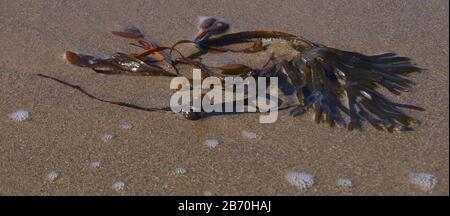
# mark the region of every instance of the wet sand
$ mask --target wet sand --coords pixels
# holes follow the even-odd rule
[[[107,1],[25,1],[1,0],[0,8],[0,195],[203,195],[209,192],[219,195],[449,195],[449,51],[448,0],[371,1],[367,0],[335,1],[238,1]],[[289,111],[282,111],[275,124],[258,124],[258,115],[250,114],[227,116],[216,116],[193,122],[185,120],[175,114],[150,113],[98,102],[62,85],[33,75],[39,73],[53,76],[81,86],[97,96],[112,100],[127,101],[150,107],[168,106],[170,78],[150,77],[103,76],[89,70],[69,65],[63,58],[64,51],[69,50],[103,56],[119,51],[130,52],[134,50],[127,41],[113,36],[110,32],[128,24],[134,24],[162,44],[171,44],[180,39],[193,38],[198,15],[215,15],[227,17],[238,30],[269,29],[291,32],[332,47],[371,54],[392,51],[412,58],[414,62],[428,69],[423,74],[414,74],[412,78],[417,84],[411,91],[401,96],[389,96],[401,102],[411,103],[424,107],[427,111],[410,113],[422,121],[413,132],[392,134],[377,131],[365,123],[365,132],[349,132],[343,128],[332,128],[314,123],[310,113],[296,118],[289,117]],[[408,180],[411,172],[432,174],[439,181],[431,191],[425,191]],[[305,172],[314,175],[314,185],[306,190],[290,184],[286,176],[289,172]],[[31,121],[15,122],[10,120],[9,114],[22,109],[31,112]],[[353,180],[353,188],[338,186],[339,177]],[[242,131],[256,132],[261,139],[249,139],[241,135]],[[207,146],[204,141],[216,138],[220,144],[213,148]],[[131,123],[134,128],[119,127],[125,123]],[[105,134],[113,135],[111,140]]]

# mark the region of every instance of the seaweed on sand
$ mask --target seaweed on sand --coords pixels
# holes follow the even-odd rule
[[[300,104],[291,110],[291,115],[298,116],[310,110],[314,111],[314,118],[317,123],[325,122],[332,126],[338,124],[350,129],[361,129],[363,120],[368,121],[374,128],[391,132],[412,130],[411,124],[419,122],[404,112],[402,109],[425,110],[419,106],[398,103],[389,99],[377,89],[381,87],[396,95],[409,90],[414,83],[406,77],[410,74],[423,71],[423,69],[411,63],[411,59],[391,52],[377,55],[368,55],[331,48],[289,33],[274,31],[248,31],[233,33],[225,33],[230,25],[217,18],[213,17],[205,19],[199,26],[200,30],[194,40],[183,40],[176,42],[173,46],[165,47],[160,46],[154,41],[146,39],[140,30],[135,27],[128,27],[123,31],[116,31],[112,34],[137,41],[133,45],[144,49],[144,53],[132,54],[117,53],[108,58],[104,59],[68,51],[65,57],[74,65],[90,68],[98,73],[114,75],[163,76],[181,76],[178,72],[178,64],[185,64],[202,69],[203,77],[214,76],[222,79],[227,76],[279,77],[284,76],[288,78],[290,84],[295,88]],[[279,59],[271,57],[268,62],[262,68],[254,69],[243,64],[238,64],[214,67],[203,64],[199,58],[210,53],[238,52],[251,54],[266,50],[267,46],[263,44],[262,39],[277,39],[286,41],[297,54],[293,59]],[[104,102],[147,111],[157,111],[170,112],[169,108],[146,108],[126,103],[109,101],[97,98],[81,89],[80,87],[55,78],[40,74],[41,77],[52,79],[73,88],[77,89],[88,96]],[[176,46],[185,43],[193,44],[199,51],[186,56],[177,50]],[[186,118],[195,120],[202,116],[188,110],[182,113]],[[231,49],[226,46],[235,44],[251,45],[240,49]]]

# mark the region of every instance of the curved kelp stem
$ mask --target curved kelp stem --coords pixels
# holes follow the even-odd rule
[[[154,108],[150,108],[144,107],[137,105],[123,102],[119,102],[102,99],[95,96],[89,93],[83,89],[81,87],[53,77],[42,74],[36,74],[37,76],[52,80],[62,84],[69,87],[77,90],[87,96],[91,98],[99,101],[116,105],[135,109],[144,111],[153,112],[168,112],[172,113],[171,109],[170,107]]]

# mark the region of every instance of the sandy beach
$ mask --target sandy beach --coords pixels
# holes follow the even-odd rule
[[[147,0],[126,1],[105,0],[87,1],[1,0],[0,8],[0,195],[350,195],[449,195],[449,2],[444,0],[384,0],[380,1],[360,0],[334,1],[330,0],[244,1],[153,1]],[[105,99],[130,102],[149,107],[167,107],[172,92],[169,88],[170,77],[104,76],[87,69],[70,65],[62,56],[68,50],[100,56],[105,56],[119,51],[129,53],[136,50],[126,40],[113,36],[110,32],[132,23],[161,44],[169,45],[181,39],[192,39],[196,32],[197,16],[225,16],[232,24],[233,30],[269,29],[290,32],[331,47],[370,54],[392,51],[412,58],[414,62],[428,70],[411,76],[416,83],[412,90],[399,96],[388,95],[398,101],[425,107],[425,112],[406,111],[421,121],[411,132],[393,134],[375,130],[366,122],[363,132],[313,123],[311,112],[296,118],[291,117],[288,110],[282,111],[277,122],[272,124],[260,124],[258,114],[214,116],[197,121],[189,121],[176,114],[139,111],[96,101],[75,90],[35,75],[39,73],[49,75],[83,87],[92,94]],[[290,172],[310,173],[314,178],[314,184],[306,190],[292,184],[288,178]],[[11,121],[10,114],[20,110],[28,111],[31,119],[21,122]],[[340,178],[351,179],[352,187],[337,185]],[[256,133],[259,139],[250,139],[242,135],[243,131]],[[433,179],[433,185],[419,186],[421,179]],[[216,139],[219,143],[208,145],[205,140]]]

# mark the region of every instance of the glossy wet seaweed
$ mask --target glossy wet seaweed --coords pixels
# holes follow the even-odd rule
[[[362,125],[362,120],[366,120],[376,129],[391,131],[398,130],[402,131],[411,130],[411,124],[418,121],[403,112],[400,108],[419,110],[423,111],[423,108],[411,105],[397,103],[392,101],[375,89],[382,86],[392,93],[397,95],[412,88],[413,82],[406,78],[409,73],[422,71],[422,69],[410,63],[410,58],[400,57],[393,53],[388,53],[372,56],[367,56],[362,54],[342,51],[324,47],[315,47],[306,52],[301,53],[291,61],[283,61],[270,64],[261,70],[263,76],[277,76],[281,73],[286,73],[297,90],[297,95],[301,104],[290,113],[295,116],[301,114],[310,109],[314,110],[315,122],[326,122],[332,126],[336,123],[346,126],[351,130],[356,128],[360,129]],[[346,123],[343,114],[348,115],[351,119]]]
[[[411,58],[399,56],[394,53],[385,53],[377,55],[366,55],[359,53],[340,50],[328,47],[289,33],[274,31],[248,31],[226,34],[213,38],[211,33],[204,29],[195,40],[181,40],[170,46],[164,47],[151,40],[146,39],[141,31],[135,27],[128,27],[121,31],[114,31],[113,35],[135,40],[131,45],[144,49],[143,53],[133,54],[115,53],[111,57],[104,59],[68,51],[66,57],[69,62],[77,66],[89,68],[99,73],[115,75],[152,76],[180,76],[176,65],[185,64],[202,70],[204,78],[208,76],[215,76],[221,78],[228,76],[278,77],[286,80],[296,91],[300,104],[291,110],[291,116],[298,116],[312,109],[316,123],[325,122],[332,126],[338,124],[346,127],[350,130],[361,129],[364,121],[368,121],[374,128],[391,132],[412,130],[412,124],[419,122],[404,112],[404,109],[409,109],[423,111],[422,107],[394,102],[379,92],[379,88],[384,88],[393,94],[398,95],[409,90],[414,84],[407,76],[412,73],[424,70],[411,62]],[[270,45],[263,45],[262,39],[278,39],[285,40],[298,54],[292,59],[277,59],[272,56],[262,68],[252,68],[242,64],[237,64],[221,66],[209,66],[202,63],[200,57],[209,53],[223,53],[227,52],[244,53],[255,53],[263,51]],[[57,81],[60,83],[76,89],[94,99],[113,104],[148,111],[159,111],[168,112],[170,108],[146,108],[131,104],[100,99],[86,92],[80,87],[55,78],[40,74],[39,76]],[[176,50],[176,46],[185,43],[193,44],[199,51],[186,55]],[[182,113],[187,119],[196,120],[207,115],[186,110]],[[231,49],[226,46],[240,43],[245,48],[237,49]],[[213,28],[212,32],[221,33]],[[210,23],[203,26],[214,26]]]

